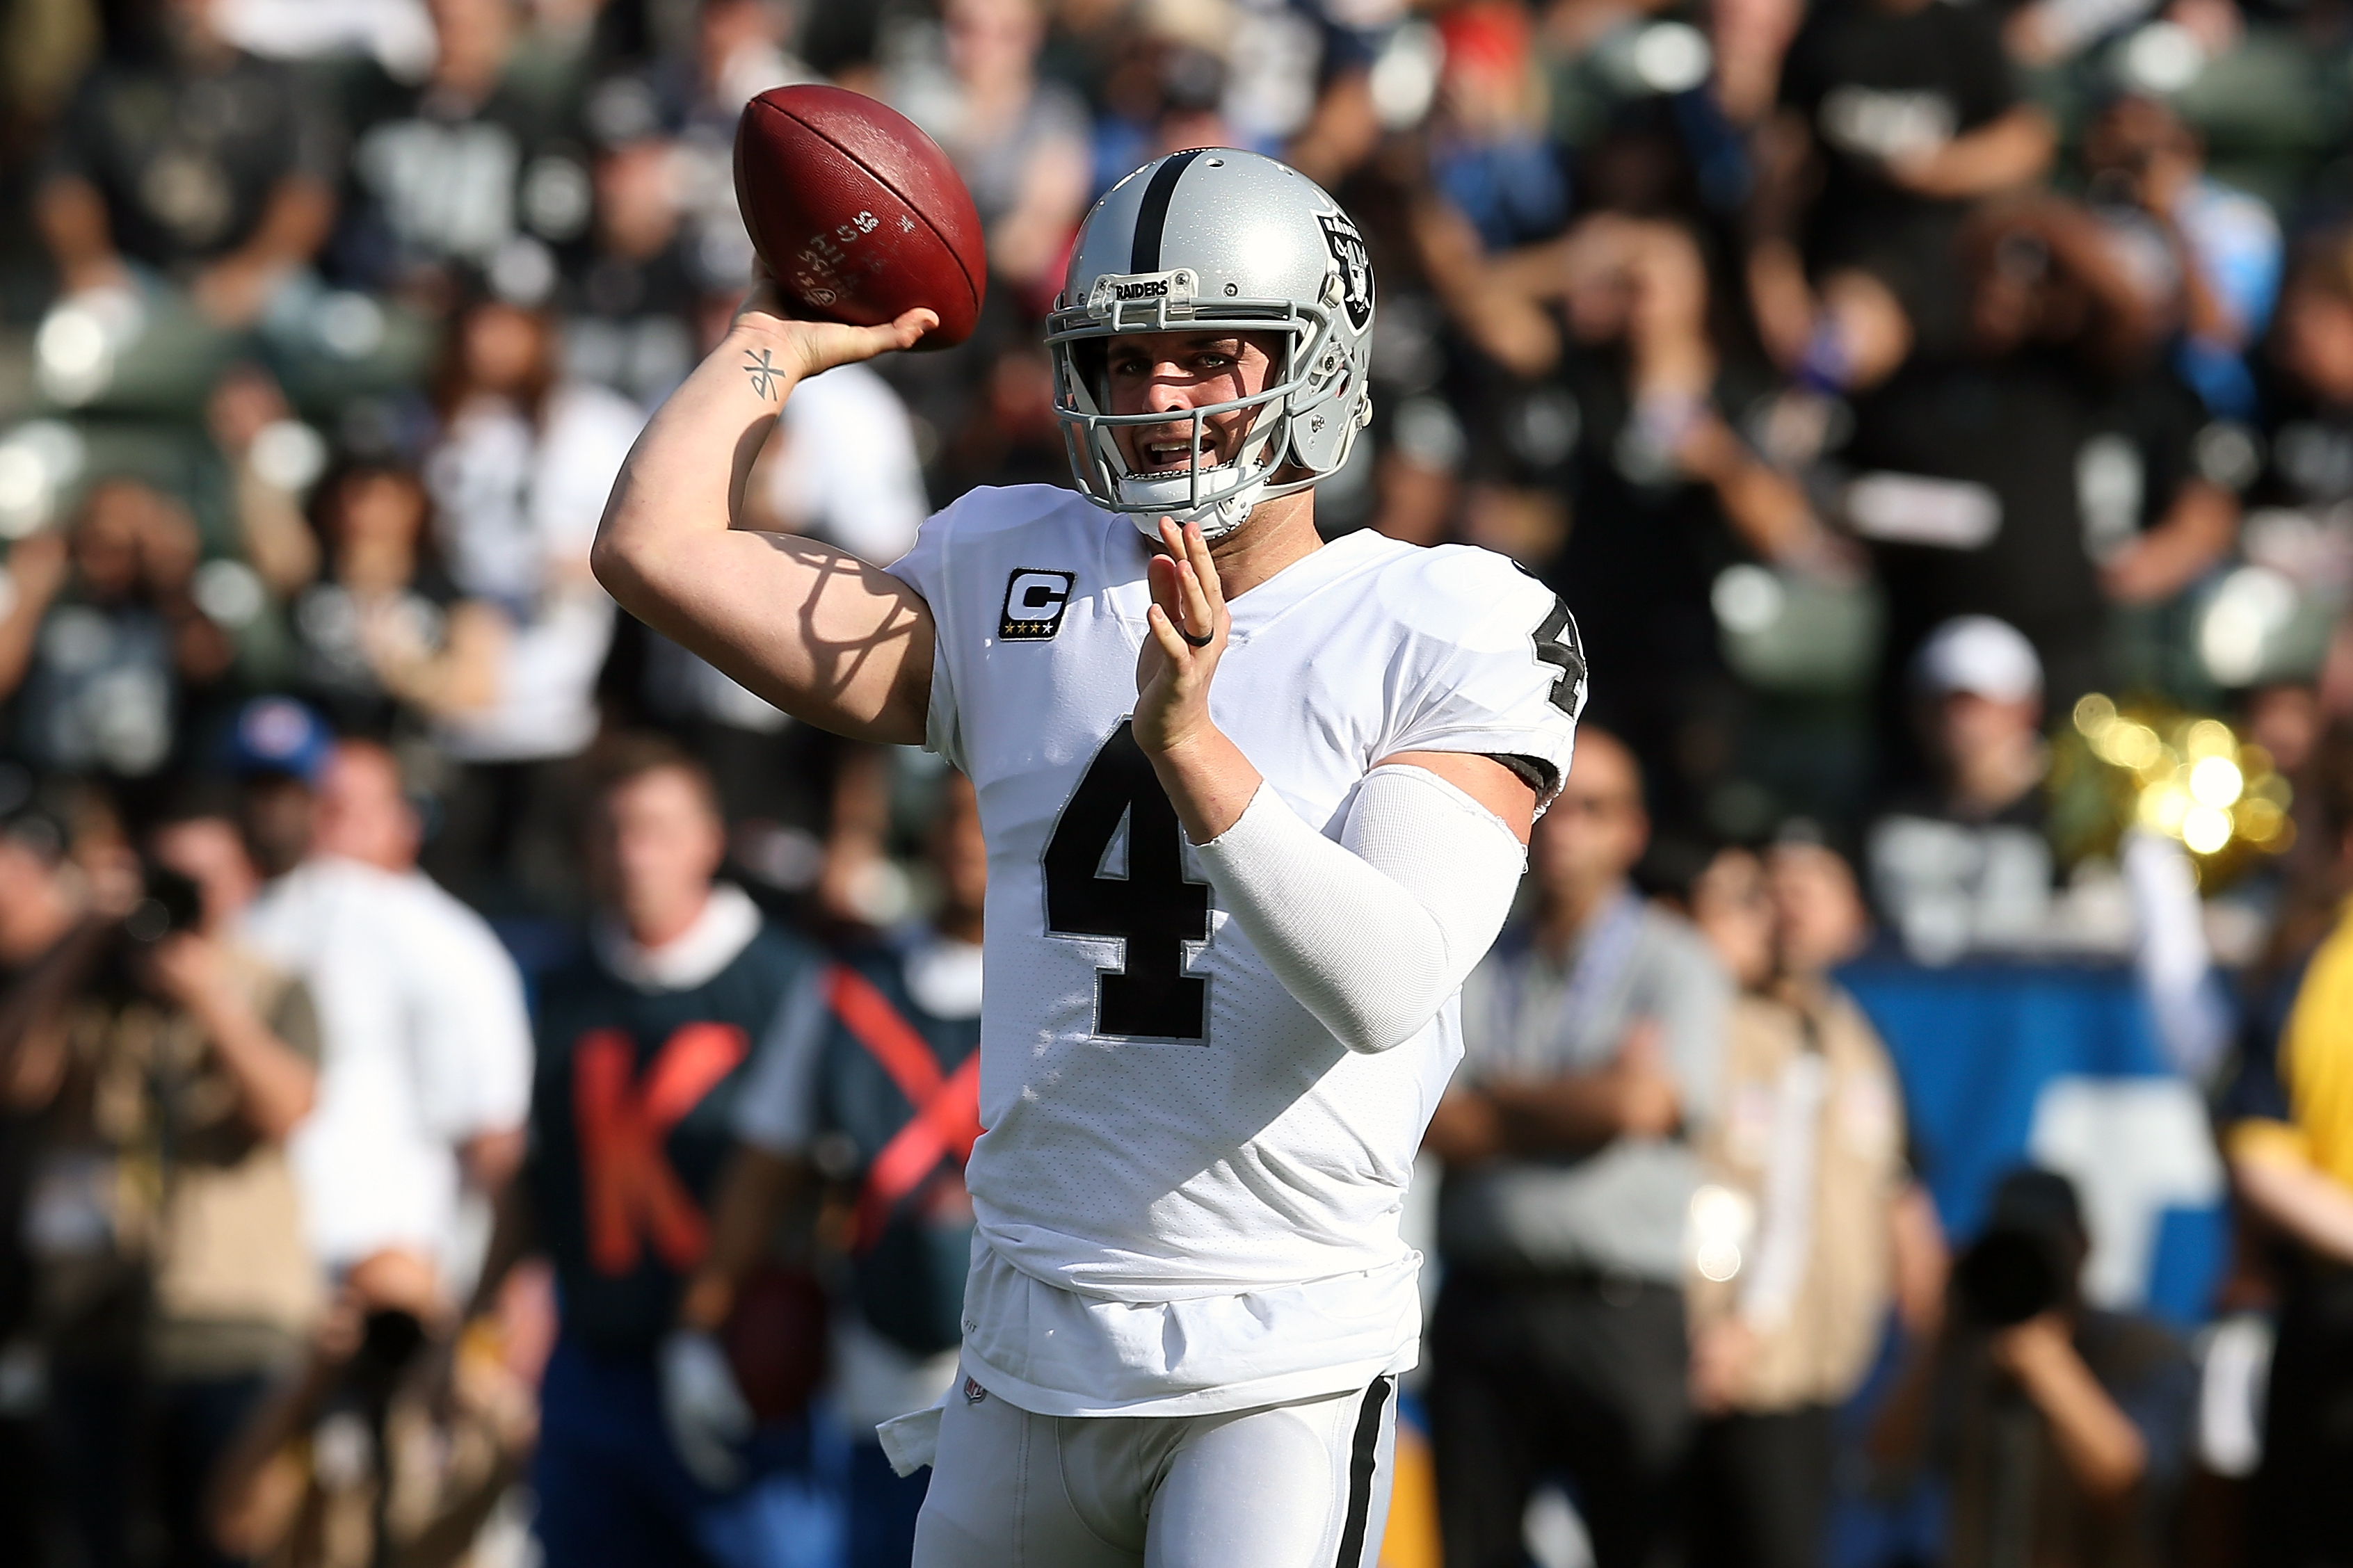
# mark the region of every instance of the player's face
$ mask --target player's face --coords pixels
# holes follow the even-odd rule
[[[1187,415],[1191,409],[1248,397],[1264,390],[1271,374],[1277,340],[1269,334],[1206,332],[1124,334],[1109,339],[1105,368],[1109,413],[1115,415],[1155,413]],[[1122,457],[1131,473],[1141,476],[1186,471],[1191,464],[1191,419],[1179,417],[1168,423],[1113,427]],[[1239,409],[1205,418],[1200,465],[1205,469],[1232,462],[1256,409]]]

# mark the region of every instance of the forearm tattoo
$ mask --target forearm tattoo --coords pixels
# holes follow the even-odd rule
[[[747,359],[743,367],[750,379],[752,388],[757,396],[765,400],[773,398],[780,371],[773,363],[773,350],[763,349],[754,353],[747,350]]]

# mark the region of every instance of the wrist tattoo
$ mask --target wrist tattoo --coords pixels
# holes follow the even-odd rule
[[[774,397],[776,384],[782,372],[773,363],[773,350],[763,349],[754,353],[747,350],[747,359],[743,367],[750,379],[752,388],[757,396],[765,400]]]

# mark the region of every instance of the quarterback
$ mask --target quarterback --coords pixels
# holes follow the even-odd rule
[[[802,720],[849,735],[936,749],[973,780],[988,851],[978,1138],[965,1171],[976,1219],[958,1382],[942,1405],[882,1428],[894,1462],[934,1467],[915,1548],[919,1567],[1359,1568],[1375,1561],[1387,1510],[1397,1376],[1417,1353],[1419,1258],[1400,1238],[1398,1215],[1423,1127],[1460,1054],[1457,990],[1505,919],[1532,822],[1567,770],[1586,670],[1572,622],[1552,593],[1498,556],[1465,547],[1414,548],[1366,531],[1320,542],[1312,487],[1339,470],[1367,418],[1373,277],[1358,229],[1324,191],[1289,167],[1247,152],[1206,148],[1163,157],[1108,192],[1085,221],[1046,334],[1077,489],[979,489],[929,520],[908,555],[884,570],[811,542],[732,528],[747,464],[798,379],[917,342],[928,311],[871,329],[792,320],[763,280],[723,342],[657,414],[626,463],[596,543],[596,572],[623,605]]]

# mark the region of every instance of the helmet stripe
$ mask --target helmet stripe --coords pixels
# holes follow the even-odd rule
[[[1176,153],[1164,160],[1154,173],[1141,201],[1134,237],[1130,272],[1145,273],[1161,270],[1160,253],[1166,214],[1177,184],[1188,164],[1204,150],[1195,149]]]

